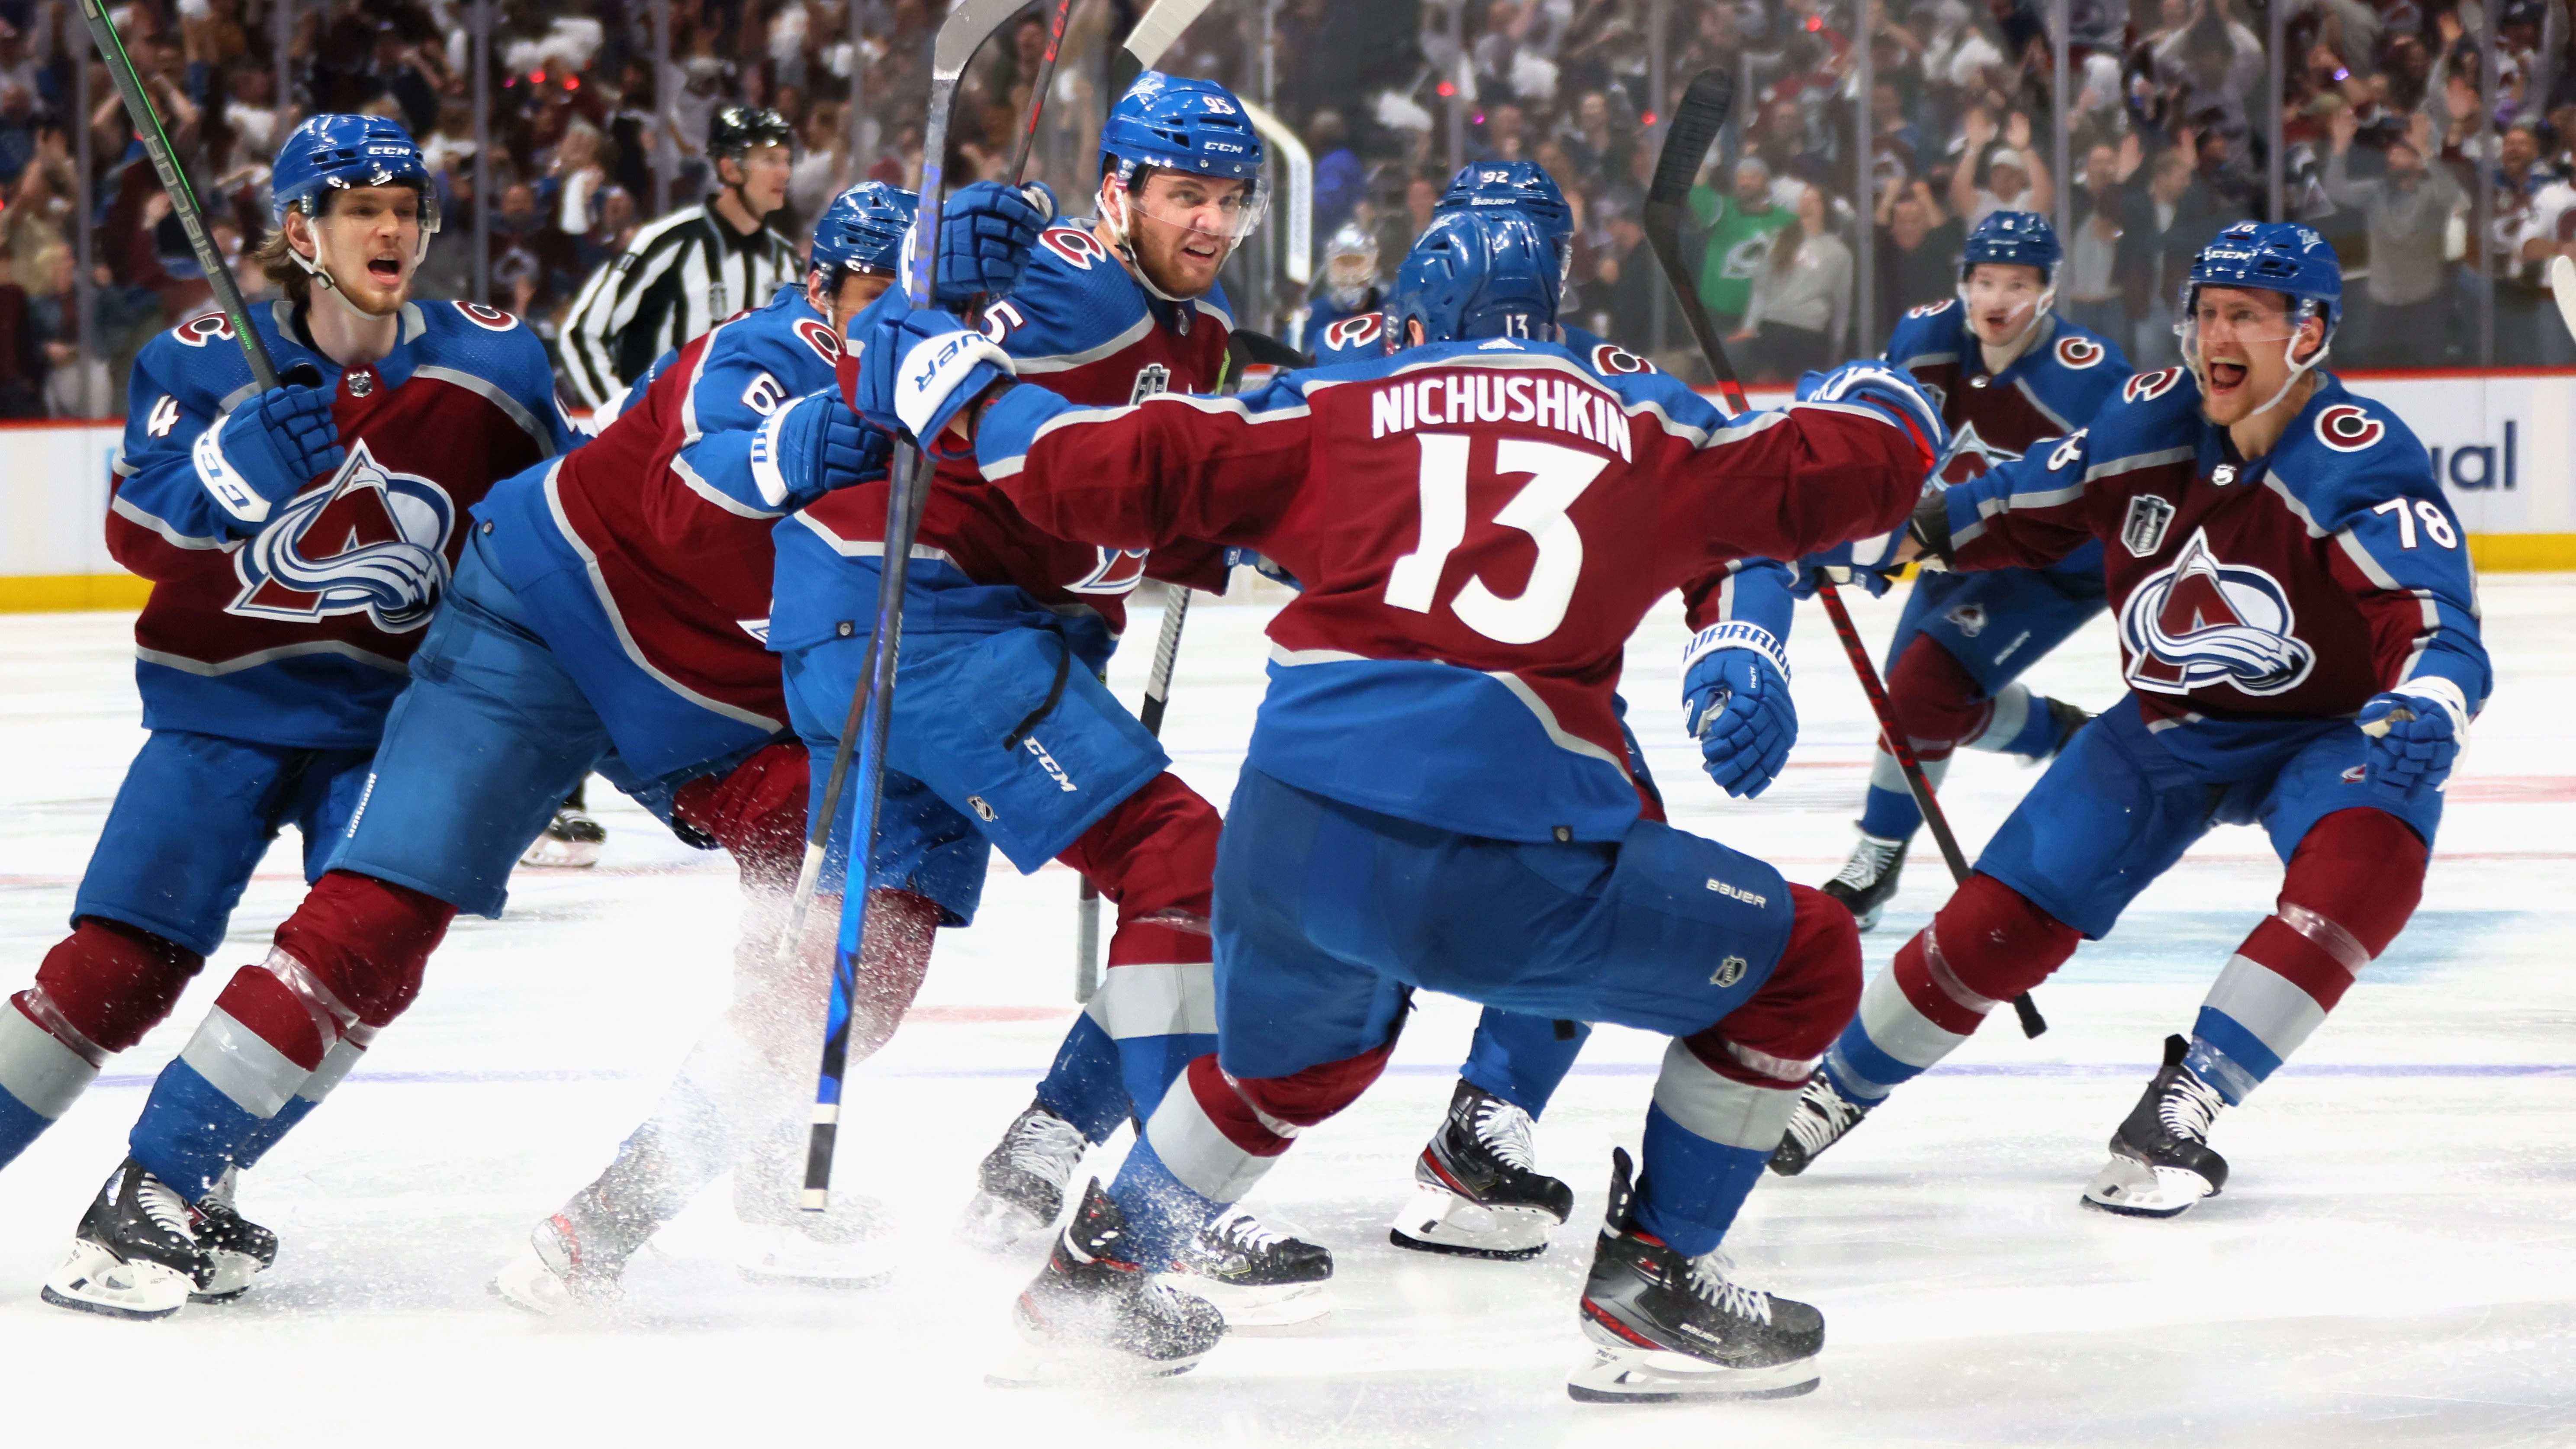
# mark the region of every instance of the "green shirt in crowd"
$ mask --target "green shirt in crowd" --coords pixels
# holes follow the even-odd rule
[[[1758,214],[1748,212],[1740,202],[1705,185],[1695,185],[1689,193],[1689,203],[1698,225],[1708,233],[1698,281],[1701,300],[1711,313],[1730,318],[1741,318],[1749,304],[1751,285],[1768,253],[1772,236],[1796,219],[1793,211],[1775,204]]]

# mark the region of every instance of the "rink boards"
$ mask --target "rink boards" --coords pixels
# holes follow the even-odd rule
[[[2479,566],[2486,571],[2576,569],[2576,388],[2576,374],[2532,371],[2478,375],[2417,373],[2356,376],[2348,379],[2361,393],[2388,402],[2423,441],[2465,526]],[[0,612],[139,607],[149,586],[125,572],[106,554],[102,526],[111,466],[121,447],[122,426],[114,423],[0,423]],[[1756,391],[1756,406],[1774,406],[1788,399],[1786,391]]]

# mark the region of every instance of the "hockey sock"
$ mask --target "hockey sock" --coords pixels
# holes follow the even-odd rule
[[[70,1026],[41,985],[22,992],[0,1008],[0,1167],[5,1167],[63,1114],[96,1077],[107,1053]]]
[[[1072,1124],[1092,1143],[1103,1142],[1130,1113],[1118,1044],[1097,1021],[1088,1013],[1078,1016],[1060,1045],[1048,1072],[1035,1093],[1040,1104]]]
[[[1085,1008],[1085,1018],[1114,1044],[1119,1065],[1114,1079],[1079,1070],[1090,1062],[1097,1043],[1068,1038],[1057,1065],[1078,1070],[1049,1074],[1039,1098],[1097,1142],[1123,1117],[1147,1118],[1191,1060],[1214,1049],[1216,1028],[1209,918],[1216,839],[1222,823],[1210,804],[1166,771],[1119,803],[1059,857],[1090,878],[1119,911],[1102,981]]]
[[[1732,1141],[1706,1136],[1669,1114],[1662,1099],[1673,1070],[1668,1056],[1666,1075],[1658,1080],[1658,1099],[1648,1110],[1642,1145],[1645,1166],[1637,1188],[1636,1225],[1686,1257],[1697,1257],[1718,1247],[1782,1138],[1799,1097],[1798,1091],[1735,1086],[1747,1101],[1711,1100],[1703,1104],[1723,1112]]]
[[[2059,745],[2056,720],[2045,697],[2034,695],[2025,686],[2014,682],[1996,696],[1992,720],[1984,732],[1966,744],[1968,748],[2012,755],[2027,760],[2046,759]]]
[[[322,1066],[307,1076],[276,1115],[256,1125],[232,1151],[233,1162],[246,1171],[255,1166],[277,1142],[299,1125],[347,1075],[371,1044],[375,1034],[372,1029],[361,1025],[353,1027],[326,1054]]]
[[[1213,1200],[1180,1179],[1165,1165],[1149,1140],[1140,1140],[1128,1155],[1108,1193],[1124,1215],[1127,1226],[1126,1253],[1149,1272],[1167,1269],[1182,1247],[1232,1204]]]
[[[1991,877],[1972,875],[1927,927],[1902,947],[1890,969],[1871,981],[1861,998],[1858,1014],[1825,1055],[1824,1069],[1838,1092],[1855,1102],[1874,1103],[1957,1049],[1997,1004],[2040,983],[2071,955],[2081,936]]]
[[[2259,923],[2226,964],[2199,1012],[2185,1062],[2232,1106],[2240,1103],[2315,1031],[2364,969],[2396,938],[2420,899],[2428,855],[2425,843],[2396,816],[2363,806],[2329,814],[2312,827],[2292,855],[2274,914]]]
[[[1476,1087],[1514,1105],[1534,1118],[1542,1115],[1549,1100],[1573,1064],[1591,1031],[1590,1025],[1485,1008],[1459,1076]]]
[[[1912,797],[1899,763],[1881,742],[1876,751],[1859,827],[1864,833],[1885,840],[1908,841],[1921,826],[1923,818]],[[1937,791],[1945,780],[1949,759],[1921,761],[1927,782]]]

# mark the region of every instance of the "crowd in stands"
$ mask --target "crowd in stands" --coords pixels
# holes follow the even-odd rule
[[[1314,152],[1314,238],[1351,223],[1372,234],[1389,273],[1427,217],[1452,165],[1447,106],[1464,107],[1466,159],[1536,159],[1564,184],[1579,219],[1568,320],[1679,361],[1688,333],[1665,308],[1641,220],[1655,132],[1652,58],[1661,48],[1675,94],[1696,70],[1723,65],[1744,80],[1735,126],[1692,192],[1687,241],[1699,291],[1748,376],[1777,379],[1879,343],[1905,309],[1952,296],[1963,229],[1994,209],[2068,210],[2059,306],[2148,365],[2172,360],[2171,303],[2188,255],[2227,221],[2272,212],[2271,15],[2253,0],[2069,0],[2067,95],[2054,95],[2053,5],[2032,0],[1870,0],[1868,146],[1859,145],[1857,0],[1479,0],[1455,21],[1437,0],[1280,0],[1268,57],[1278,111]],[[2317,227],[2344,257],[2351,301],[2336,360],[2348,366],[2477,365],[2487,325],[2496,364],[2576,364],[2541,275],[2550,255],[2576,249],[2576,84],[2566,0],[2271,0],[2284,5],[2281,212]],[[494,0],[489,296],[553,337],[584,277],[619,254],[640,224],[707,191],[706,122],[726,103],[775,107],[801,141],[779,229],[791,238],[834,191],[863,178],[917,181],[930,42],[943,0],[668,0],[669,67],[658,69],[648,0]],[[208,289],[68,0],[0,1],[0,417],[117,413],[132,352],[153,332],[208,306]],[[218,240],[237,256],[267,227],[266,163],[284,129],[315,110],[363,110],[401,118],[424,142],[447,227],[420,280],[423,296],[473,296],[477,161],[469,0],[130,0],[111,11],[209,205]],[[1098,60],[1145,6],[1138,0],[1078,0],[1050,125],[1034,168],[1080,209],[1093,183],[1085,125],[1123,78]],[[966,76],[948,162],[956,180],[1005,173],[1045,47],[1045,24],[1034,6]],[[1247,86],[1263,59],[1243,7],[1216,7],[1190,29],[1166,67]],[[90,198],[95,335],[83,349],[75,295],[81,195]],[[84,123],[93,167],[85,190],[74,173]],[[267,289],[254,264],[235,271],[255,299]],[[1858,285],[1864,248],[1874,282],[1864,311]],[[275,29],[289,26],[283,95]],[[74,56],[89,66],[83,118]]]

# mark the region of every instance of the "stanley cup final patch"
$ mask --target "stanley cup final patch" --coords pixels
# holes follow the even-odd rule
[[[2121,535],[2123,544],[2134,557],[2149,558],[2160,549],[2176,511],[2173,503],[2159,496],[2142,494],[2131,499]]]

